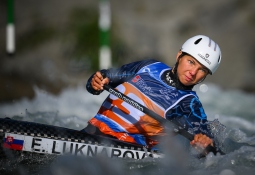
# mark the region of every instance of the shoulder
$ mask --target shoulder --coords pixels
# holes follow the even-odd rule
[[[139,65],[137,66],[142,67],[156,63],[157,63],[161,62],[155,59],[146,59],[142,60],[136,61],[125,65]]]
[[[118,72],[126,71],[128,72],[132,72],[136,73],[145,68],[149,66],[150,68],[150,66],[158,63],[162,63],[154,59],[143,59],[145,60],[141,60],[133,62],[126,64],[125,64],[118,69]]]
[[[144,60],[138,63],[139,65],[140,63],[139,69],[140,67],[139,72],[139,73],[146,72],[161,72],[163,70],[170,69],[170,67],[164,63],[160,61],[154,59],[150,59],[148,60]]]

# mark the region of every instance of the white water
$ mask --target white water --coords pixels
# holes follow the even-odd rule
[[[125,169],[125,173],[142,174],[167,174],[171,171],[177,172],[174,174],[216,174],[225,175],[252,174],[255,170],[255,105],[255,94],[247,94],[243,92],[235,90],[231,90],[225,91],[217,86],[210,84],[203,84],[195,88],[207,114],[209,120],[217,119],[228,128],[225,134],[227,138],[225,144],[227,155],[223,156],[218,156],[208,155],[205,159],[201,160],[194,158],[187,159],[187,155],[181,151],[177,145],[175,152],[169,152],[171,158],[164,160],[154,160],[150,159],[137,161],[129,160],[124,161]],[[9,104],[0,104],[0,116],[20,119],[22,120],[43,123],[75,129],[81,129],[85,127],[89,119],[94,116],[108,93],[104,91],[100,96],[90,95],[82,85],[76,88],[66,89],[59,95],[55,96],[50,94],[35,87],[36,97],[31,100],[25,99],[19,100]],[[81,168],[84,164],[79,161],[84,161],[87,165],[91,160],[70,157],[67,159],[62,159],[52,164],[51,174],[59,174],[52,171],[56,171],[60,172],[65,167],[76,172],[79,162],[81,166],[79,172],[82,173],[84,168]],[[123,173],[124,170],[119,169],[115,172]],[[97,160],[101,168],[104,167],[101,162]],[[176,167],[181,167],[181,171]],[[110,167],[109,161],[107,167]],[[71,162],[77,162],[73,165]],[[115,167],[115,164],[110,165]]]
[[[5,117],[10,117],[17,116],[21,117],[26,121],[32,121],[43,120],[43,122],[48,124],[66,127],[74,129],[82,129],[87,125],[87,121],[95,115],[104,99],[108,95],[107,92],[103,92],[100,96],[90,95],[83,86],[78,86],[80,87],[69,89],[65,89],[59,96],[55,96],[37,88],[38,87],[34,87],[36,95],[34,99],[30,100],[26,98],[18,101],[14,101],[13,103],[0,105],[0,116]]]
[[[248,94],[238,90],[228,90],[224,91],[217,86],[212,84],[207,85],[203,84],[202,85],[195,87],[195,89],[201,101],[208,116],[208,120],[219,119],[221,123],[222,123],[228,127],[233,128],[238,128],[247,130],[253,132],[255,131],[255,94]]]

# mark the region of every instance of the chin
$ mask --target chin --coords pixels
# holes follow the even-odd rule
[[[194,83],[186,82],[183,83],[181,82],[184,86],[189,86],[194,85]]]

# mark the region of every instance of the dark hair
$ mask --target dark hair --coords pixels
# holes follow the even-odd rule
[[[185,52],[182,52],[180,56],[179,54],[179,57],[178,57],[174,67],[173,70],[174,74],[177,75],[177,69],[179,62],[180,58],[181,58],[186,55],[189,55]]]

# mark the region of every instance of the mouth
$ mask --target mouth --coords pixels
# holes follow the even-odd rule
[[[193,80],[192,78],[185,75],[185,80],[188,82],[194,81]]]

